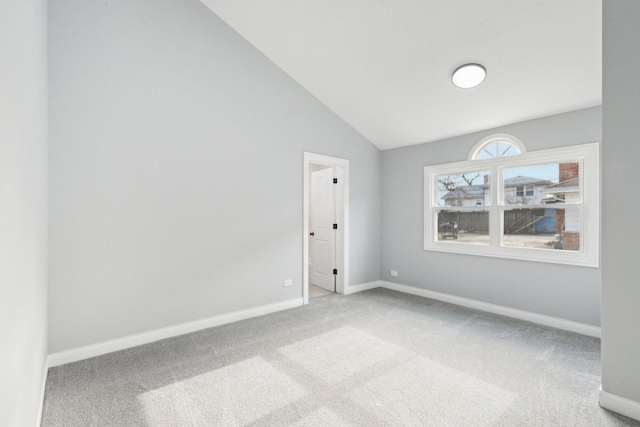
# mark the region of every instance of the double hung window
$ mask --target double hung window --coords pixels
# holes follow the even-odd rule
[[[425,225],[424,248],[429,250],[597,267],[599,251],[599,145],[595,143],[527,153],[521,143],[510,145],[510,140],[488,141],[489,150],[481,146],[474,149],[478,155],[473,160],[425,167]]]

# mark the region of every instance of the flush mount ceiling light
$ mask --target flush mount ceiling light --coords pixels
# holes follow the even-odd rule
[[[465,89],[475,87],[482,83],[486,76],[486,69],[481,65],[473,63],[466,64],[459,67],[455,70],[452,76],[452,81],[455,86]]]

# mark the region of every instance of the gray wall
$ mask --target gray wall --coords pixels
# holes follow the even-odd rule
[[[628,214],[640,211],[640,197],[637,191],[629,192],[624,185],[636,183],[640,161],[640,62],[640,3],[636,0],[605,0],[603,18],[604,57],[603,62],[603,134],[602,161],[603,165],[602,294],[602,390],[640,402],[640,278],[638,267],[640,259],[640,229],[628,226]]]
[[[50,2],[50,212],[50,352],[54,352],[302,296],[302,207],[304,150],[351,160],[351,285],[379,279],[380,250],[381,153],[219,19],[198,0],[120,0],[112,1],[54,0]],[[294,279],[294,286],[283,288],[283,279]]]
[[[532,151],[599,141],[601,140],[601,107],[596,107],[519,123],[431,143],[383,151],[383,255],[381,279],[412,286],[593,325],[600,325],[600,269],[426,251],[423,250],[424,204],[423,180],[424,166],[466,160],[470,150],[480,139],[495,133],[506,133],[514,135],[524,143],[528,151]],[[398,270],[399,277],[390,277],[390,270]]]
[[[47,55],[46,51],[47,21],[47,0],[0,1],[0,343],[0,426],[35,426],[44,385],[44,370],[47,352],[47,97]]]

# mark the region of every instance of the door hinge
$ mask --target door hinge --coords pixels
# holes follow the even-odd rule
[[[336,184],[338,183],[338,179],[337,178],[333,178],[333,183]]]
[[[338,228],[338,224],[334,223],[333,225],[333,229],[337,230]]]
[[[337,269],[333,269],[333,274],[336,275],[338,274],[338,270]]]

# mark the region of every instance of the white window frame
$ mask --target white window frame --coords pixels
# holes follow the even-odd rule
[[[429,166],[425,167],[424,174],[424,219],[424,250],[543,262],[594,267],[599,267],[600,227],[600,174],[599,143],[592,143],[554,149],[523,153],[519,155],[483,160],[469,160],[461,162]],[[510,205],[504,203],[504,190],[503,173],[504,169],[568,162],[580,162],[579,176],[581,201],[578,205],[580,212],[580,251],[575,251],[529,248],[507,247],[502,245],[503,235],[504,210],[541,207],[537,205]],[[441,210],[464,211],[478,210],[479,206],[438,206],[437,175],[454,175],[476,170],[491,171],[490,187],[491,205],[483,205],[481,209],[489,212],[489,245],[467,244],[454,240],[437,241],[437,212]],[[562,207],[555,205],[541,205],[547,208]]]

